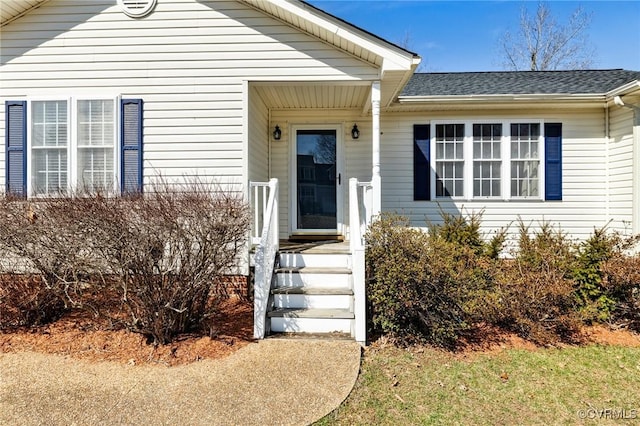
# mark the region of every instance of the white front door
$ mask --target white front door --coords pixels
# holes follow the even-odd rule
[[[342,233],[342,189],[344,182],[342,168],[341,126],[294,126],[292,133],[291,201],[292,200],[291,212],[292,234],[324,235],[338,235]]]

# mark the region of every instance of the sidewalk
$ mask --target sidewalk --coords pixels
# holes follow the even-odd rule
[[[337,407],[348,395],[358,375],[361,349],[357,343],[350,341],[333,341],[268,339],[250,345],[222,360],[206,360],[179,367],[149,366],[131,366],[108,362],[91,363],[64,357],[31,353],[0,354],[0,424],[23,425],[137,425],[160,424],[191,425],[304,425],[319,419]]]

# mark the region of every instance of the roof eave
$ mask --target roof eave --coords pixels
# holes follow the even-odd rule
[[[607,99],[612,99],[613,97],[623,95],[634,91],[640,89],[640,80],[635,80],[614,89],[606,93]]]
[[[0,21],[0,28],[14,21],[31,12],[31,11],[40,7],[50,0],[40,0],[32,4],[25,2],[13,2],[11,5],[11,9],[14,13],[6,16],[2,13],[2,21]],[[5,9],[6,7],[9,5],[5,5]]]
[[[536,102],[548,102],[552,101],[565,102],[569,101],[584,102],[591,101],[596,102],[605,100],[606,94],[504,94],[488,95],[484,94],[482,95],[444,95],[422,96],[399,96],[398,100],[400,104],[414,104],[423,103],[427,104],[436,103],[450,103],[469,102],[480,103],[503,102],[507,101],[512,102],[531,103]]]

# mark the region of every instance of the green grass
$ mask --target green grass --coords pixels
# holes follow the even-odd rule
[[[367,349],[362,364],[362,370],[355,387],[348,399],[335,411],[315,424],[320,425],[380,425],[448,424],[457,425],[566,424],[640,424],[640,348],[592,345],[584,347],[571,347],[559,349],[541,349],[533,351],[511,349],[498,353],[473,355],[468,360],[439,350],[426,348],[420,353],[393,348]],[[625,410],[626,420],[614,419],[616,412],[599,413],[595,410]],[[593,418],[597,419],[582,419],[580,414]]]

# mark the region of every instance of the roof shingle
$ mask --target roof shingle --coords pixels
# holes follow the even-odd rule
[[[474,72],[446,73],[417,73],[413,75],[400,96],[410,97],[433,96],[511,95],[538,94],[603,94],[630,82],[640,79],[640,72],[620,69],[606,70],[539,71]]]

